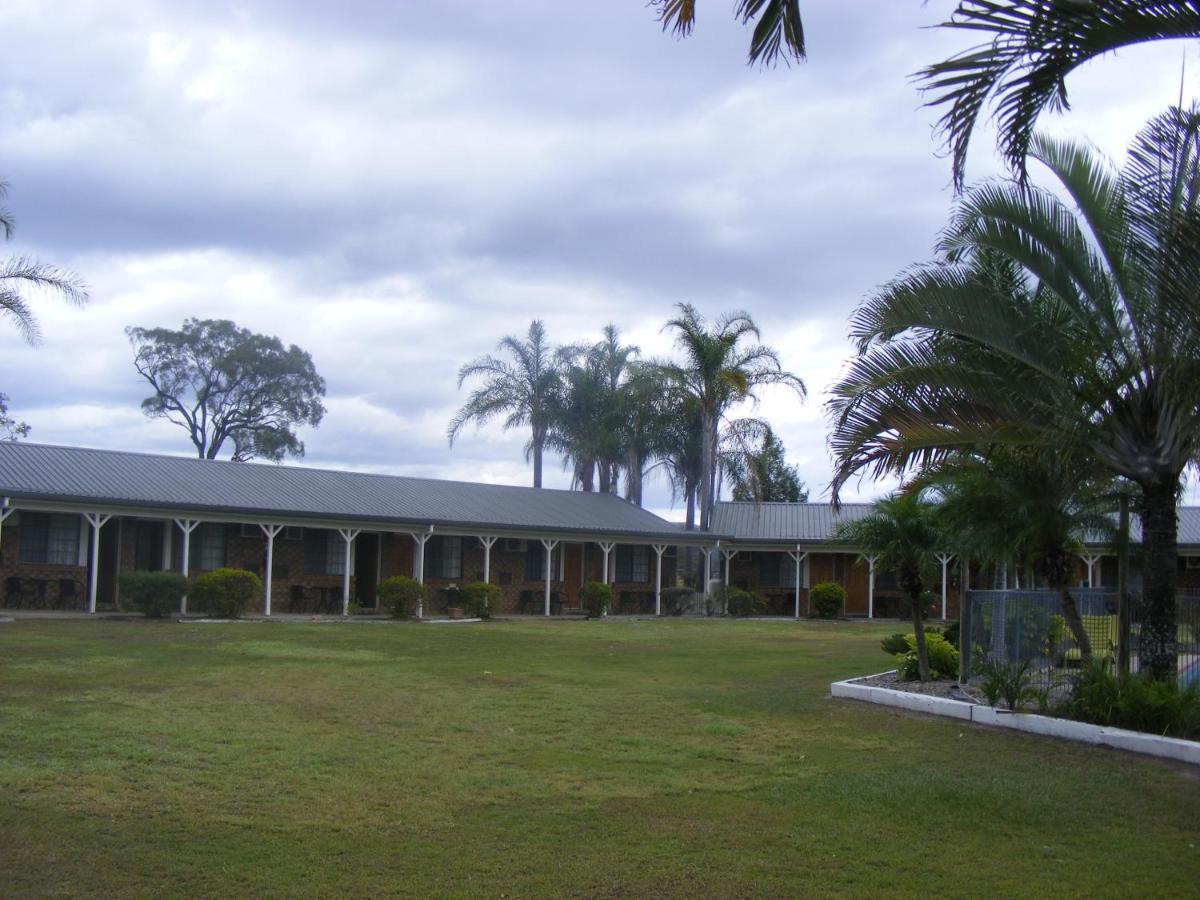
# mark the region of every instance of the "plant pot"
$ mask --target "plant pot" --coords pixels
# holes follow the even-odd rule
[[[462,608],[456,607],[449,607],[447,610],[448,618],[452,620],[460,620],[464,618],[464,612]]]

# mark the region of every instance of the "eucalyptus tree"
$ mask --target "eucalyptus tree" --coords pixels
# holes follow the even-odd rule
[[[960,200],[933,262],[911,268],[864,302],[853,316],[851,333],[859,354],[832,393],[834,493],[855,473],[903,473],[968,449],[985,455],[998,446],[1037,448],[1069,457],[1092,459],[1100,472],[1130,481],[1140,492],[1144,576],[1141,654],[1143,666],[1160,679],[1174,678],[1176,663],[1177,498],[1181,476],[1200,450],[1200,251],[1200,110],[1171,109],[1150,122],[1136,137],[1123,167],[1117,172],[1084,144],[1034,137],[1030,154],[1048,168],[1066,199],[1043,187],[991,180],[967,192]],[[1023,279],[1025,290],[1003,290],[979,275],[978,259],[987,252],[1008,260]]]
[[[676,348],[683,353],[684,361],[662,363],[663,377],[683,394],[694,399],[700,420],[700,479],[696,486],[700,529],[708,528],[715,497],[719,472],[719,431],[731,408],[740,401],[757,399],[756,390],[767,385],[783,385],[804,398],[806,390],[801,379],[783,369],[776,350],[757,342],[761,333],[748,313],[741,311],[724,314],[710,325],[692,304],[678,304],[679,314],[662,328],[674,332]]]
[[[1046,108],[1057,111],[1068,107],[1066,77],[1078,67],[1101,56],[1135,44],[1166,39],[1200,37],[1200,4],[1189,0],[962,0],[943,27],[983,36],[983,42],[919,72],[923,91],[933,95],[928,105],[947,108],[938,123],[952,156],[955,186],[962,187],[969,141],[987,104],[992,101],[1001,154],[1022,180],[1038,115]]]
[[[1092,657],[1091,642],[1070,589],[1086,536],[1115,538],[1112,515],[1116,507],[1114,485],[1087,460],[1041,451],[1001,448],[987,455],[960,454],[943,461],[922,474],[911,487],[934,493],[939,498],[938,515],[942,531],[952,538],[956,550],[968,558],[1015,562],[1019,568],[1036,572],[1059,596],[1063,616],[1085,659]]]
[[[562,359],[547,341],[544,324],[539,320],[533,320],[524,339],[510,335],[503,338],[496,348],[509,358],[487,355],[464,365],[459,371],[458,384],[460,390],[467,381],[482,378],[483,384],[474,390],[449,423],[448,436],[451,447],[465,425],[472,423],[481,426],[501,416],[505,430],[529,426],[532,435],[526,446],[526,460],[533,459],[533,487],[542,487],[543,457],[562,383]]]
[[[864,557],[875,557],[878,566],[896,573],[899,585],[910,602],[920,679],[926,682],[930,677],[928,655],[923,625],[923,593],[941,576],[937,555],[944,550],[945,542],[937,521],[937,507],[913,494],[902,494],[887,497],[876,502],[871,512],[858,519],[841,523],[835,530],[835,540],[859,547]]]

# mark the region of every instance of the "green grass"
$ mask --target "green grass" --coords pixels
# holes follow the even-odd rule
[[[1200,873],[1200,771],[1179,765],[828,698],[829,681],[887,667],[877,641],[895,626],[840,623],[654,622],[502,622],[463,626],[232,624],[26,620],[0,626],[0,894],[180,896],[641,896],[694,895],[1194,896]]]

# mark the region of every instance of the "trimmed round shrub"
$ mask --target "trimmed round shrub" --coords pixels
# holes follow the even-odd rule
[[[736,587],[729,587],[725,594],[725,604],[729,614],[733,616],[746,617],[754,615],[762,615],[767,611],[768,605],[766,598],[756,593]]]
[[[394,576],[383,580],[378,586],[377,591],[378,602],[395,618],[409,618],[416,614],[418,605],[425,595],[424,586],[416,580],[406,576]]]
[[[119,586],[122,599],[150,618],[163,618],[179,609],[181,599],[188,591],[188,580],[179,573],[164,571],[137,571],[122,574],[119,579]]]
[[[580,596],[582,605],[590,618],[602,618],[612,605],[613,593],[611,586],[603,582],[591,581],[583,585]]]
[[[810,590],[809,597],[812,614],[819,618],[830,619],[838,617],[842,612],[846,599],[846,591],[840,584],[833,582],[824,582],[814,585]]]
[[[925,638],[931,679],[955,679],[958,673],[959,653],[938,631],[925,630]],[[898,670],[897,679],[904,681],[919,679],[919,666],[917,657],[915,635],[905,635],[906,652],[897,655]]]
[[[210,615],[220,618],[238,618],[254,598],[262,596],[263,586],[259,577],[252,572],[234,568],[220,568],[201,575],[192,585],[189,596]]]
[[[664,614],[675,616],[682,615],[691,605],[696,592],[693,588],[685,586],[666,587],[662,592],[662,602]]]
[[[909,649],[907,637],[904,633],[895,633],[886,637],[881,640],[881,649],[887,654],[893,656],[897,654],[906,653]]]
[[[484,582],[475,582],[464,585],[460,591],[460,600],[465,614],[469,617],[488,619],[502,601],[503,595],[502,589],[497,585]]]

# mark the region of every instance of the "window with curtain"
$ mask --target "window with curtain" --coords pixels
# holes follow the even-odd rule
[[[524,563],[524,576],[526,581],[545,581],[545,549],[540,540],[528,540]],[[554,548],[551,559],[551,581],[561,581],[562,549],[563,545],[561,543]]]
[[[455,536],[435,536],[427,542],[425,560],[426,574],[431,577],[458,579],[462,577],[462,538]]]
[[[210,571],[225,566],[225,525],[217,523],[203,523],[191,535],[189,543],[189,571]]]
[[[59,565],[78,565],[80,526],[79,516],[71,514],[48,514],[22,511],[20,515],[19,536],[19,559],[24,563]]]
[[[617,582],[647,583],[650,579],[650,548],[645,546],[618,546],[616,549],[615,578]]]
[[[345,541],[337,531],[318,529],[304,529],[304,561],[306,574],[340,575],[344,573]]]

